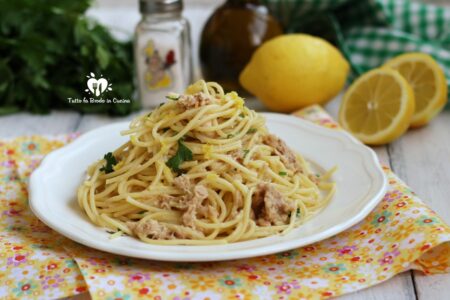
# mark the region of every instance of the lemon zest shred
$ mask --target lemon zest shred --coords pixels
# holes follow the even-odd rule
[[[211,156],[213,152],[214,148],[212,145],[207,144],[202,146],[203,153],[206,159],[211,159]]]

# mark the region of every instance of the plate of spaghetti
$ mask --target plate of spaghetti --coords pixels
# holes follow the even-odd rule
[[[225,93],[219,84],[211,82],[197,81],[182,94],[169,94],[165,102],[150,112],[137,117],[130,122],[117,123],[96,129],[83,135],[70,144],[49,154],[32,175],[30,181],[30,205],[34,213],[46,224],[63,235],[84,245],[108,252],[140,258],[170,261],[212,261],[245,258],[275,253],[311,244],[339,233],[360,221],[372,210],[382,197],[386,188],[386,179],[374,152],[343,131],[330,130],[292,116],[270,113],[258,113],[246,107],[243,99],[235,92]]]

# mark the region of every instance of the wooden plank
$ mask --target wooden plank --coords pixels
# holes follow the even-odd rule
[[[390,146],[389,151],[394,170],[418,195],[421,199],[439,214],[448,225],[450,222],[450,203],[447,198],[450,193],[450,147],[450,111],[444,111],[426,127],[420,128],[415,130],[411,130],[404,136]],[[414,275],[414,281],[419,299],[448,299],[448,288],[450,285],[450,274],[426,276],[415,270]]]
[[[449,299],[448,291],[450,286],[450,274],[443,274],[429,275],[427,276],[420,272],[414,270],[413,276],[416,288],[417,295],[419,300],[426,300],[431,299],[436,300],[445,299]]]
[[[391,157],[392,165],[393,169],[402,179],[406,181],[422,200],[434,209],[448,223],[450,223],[450,203],[447,198],[450,193],[450,164],[450,111],[443,112],[427,126],[415,130],[411,130],[401,138],[390,145],[388,150]]]
[[[22,135],[43,134],[57,134],[73,132],[76,127],[80,119],[80,114],[76,112],[60,111],[54,111],[47,115],[35,115],[28,113],[19,113],[0,117],[0,137],[4,138],[7,137],[13,137]]]

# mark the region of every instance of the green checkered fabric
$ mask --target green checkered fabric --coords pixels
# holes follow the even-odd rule
[[[339,47],[350,62],[355,76],[381,65],[390,58],[405,52],[426,52],[435,58],[445,71],[450,91],[450,7],[444,7],[402,0],[263,0],[272,12],[280,21],[288,32],[304,32],[324,37]]]

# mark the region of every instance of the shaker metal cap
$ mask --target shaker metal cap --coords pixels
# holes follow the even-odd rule
[[[144,14],[149,13],[160,13],[175,12],[179,12],[183,9],[183,4],[182,0],[139,0],[139,6],[140,12]]]

